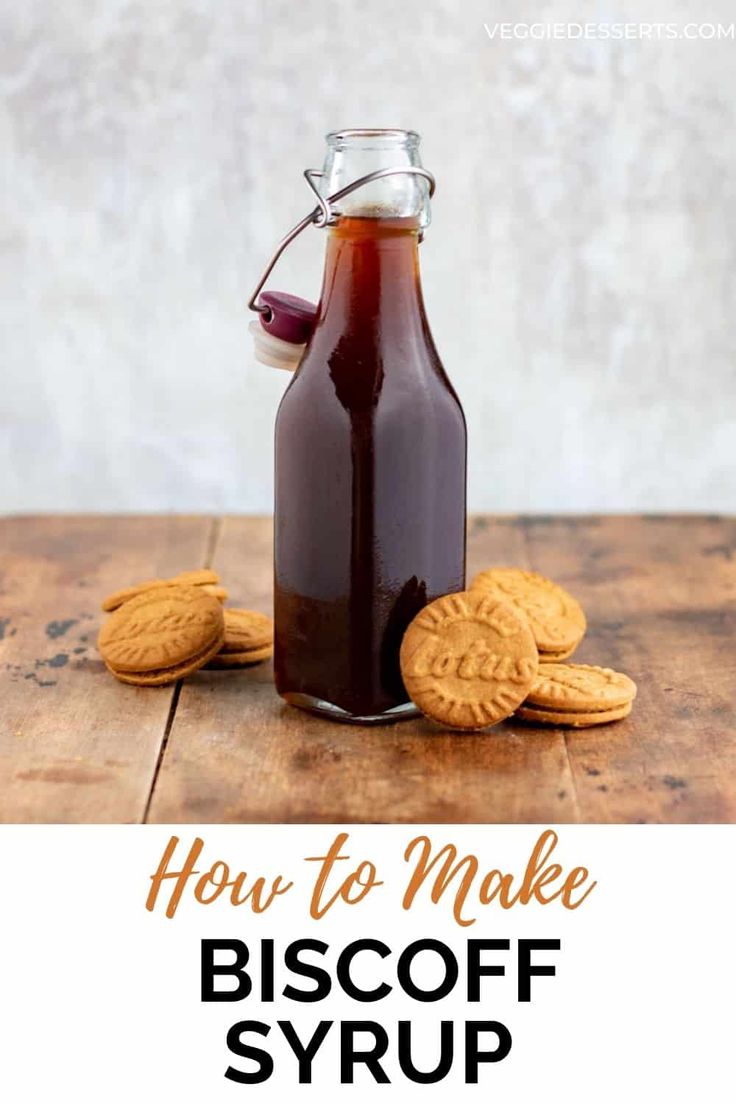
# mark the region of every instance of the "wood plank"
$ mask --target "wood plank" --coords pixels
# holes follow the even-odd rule
[[[183,686],[151,804],[151,822],[538,822],[575,820],[578,815],[573,780],[563,738],[559,733],[520,731],[504,726],[476,735],[449,734],[422,720],[375,728],[336,725],[286,706],[275,693],[270,664],[244,671],[200,672]],[[213,561],[237,604],[270,612],[272,598],[271,521],[227,518]],[[469,573],[491,562],[527,563],[526,532],[513,519],[491,520],[479,517],[470,524]]]
[[[152,821],[528,821],[736,821],[736,660],[732,646],[736,624],[736,520],[689,518],[474,519],[469,534],[469,574],[492,562],[533,566],[568,584],[587,609],[591,628],[575,659],[616,665],[638,679],[641,695],[629,720],[600,729],[564,733],[508,723],[478,736],[447,735],[423,720],[379,729],[336,726],[284,706],[274,692],[269,665],[245,672],[202,672],[184,684],[151,799]],[[205,563],[217,529],[204,518],[29,518],[1,521],[2,577],[0,584],[0,817],[1,821],[137,821],[143,816],[175,696],[171,689],[137,690],[111,680],[94,651],[100,597],[123,582]],[[238,604],[271,609],[271,523],[262,519],[235,519],[225,522],[215,558]]]
[[[589,631],[574,659],[623,669],[636,680],[640,689],[632,716],[618,724],[565,734],[583,817],[586,821],[647,822],[736,822],[736,570],[736,519],[684,517],[614,518],[593,519],[529,519],[524,525],[534,566],[569,586],[588,612]]]
[[[107,673],[94,647],[101,616],[98,603],[107,592],[131,582],[203,564],[213,523],[208,518],[158,517],[37,517],[0,520],[0,821],[7,822],[139,822],[143,817],[172,701],[172,688],[138,689],[120,684]]]

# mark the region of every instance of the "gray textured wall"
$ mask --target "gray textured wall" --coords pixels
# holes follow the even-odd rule
[[[271,504],[272,423],[286,376],[253,363],[243,303],[275,240],[310,206],[301,168],[321,163],[325,130],[343,126],[408,125],[424,134],[423,157],[439,179],[432,226],[422,250],[426,296],[437,343],[466,408],[470,433],[470,505],[495,510],[736,510],[736,383],[734,322],[736,231],[736,41],[491,42],[481,24],[511,17],[496,1],[378,0],[271,2],[172,0],[27,0],[1,6],[0,47],[2,410],[0,510],[268,510]],[[651,11],[629,3],[513,5],[514,19],[735,19],[733,6],[673,2]],[[312,230],[280,268],[274,285],[317,297],[323,239]]]

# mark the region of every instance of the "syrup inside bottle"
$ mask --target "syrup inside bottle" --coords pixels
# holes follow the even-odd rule
[[[406,626],[429,600],[464,587],[466,434],[463,413],[435,350],[424,310],[418,268],[419,225],[417,218],[342,217],[329,232],[324,279],[316,326],[301,363],[281,402],[276,427],[275,596],[275,671],[277,690],[287,701],[343,720],[368,721],[389,720],[413,713],[399,671],[399,649]]]

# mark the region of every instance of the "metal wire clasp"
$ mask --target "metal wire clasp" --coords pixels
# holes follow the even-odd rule
[[[325,174],[320,170],[310,169],[304,170],[304,177],[317,199],[317,206],[296,224],[279,243],[263,273],[248,303],[248,309],[263,314],[270,314],[270,308],[264,304],[259,304],[257,300],[277,262],[288,245],[307,227],[312,224],[322,228],[334,220],[332,205],[344,197],[366,184],[392,175],[405,174],[422,177],[428,182],[430,200],[435,192],[435,179],[431,173],[422,167],[414,166],[401,166],[378,169],[358,179],[326,198],[321,195],[315,182]]]

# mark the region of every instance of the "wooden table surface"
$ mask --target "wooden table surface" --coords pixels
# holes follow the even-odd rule
[[[285,706],[274,691],[270,663],[246,670],[201,672],[173,688],[139,689],[120,684],[107,673],[95,649],[102,596],[124,584],[197,566],[216,567],[231,592],[230,603],[268,611],[271,603],[271,519],[182,517],[49,517],[0,520],[0,819],[4,822],[634,822],[735,822],[736,807],[736,520],[712,517],[473,518],[469,524],[468,574],[493,563],[536,568],[569,587],[587,610],[590,630],[574,659],[620,668],[639,682],[639,695],[631,717],[617,724],[580,731],[532,728],[510,721],[478,735],[448,734],[425,720],[374,728],[339,726]]]

